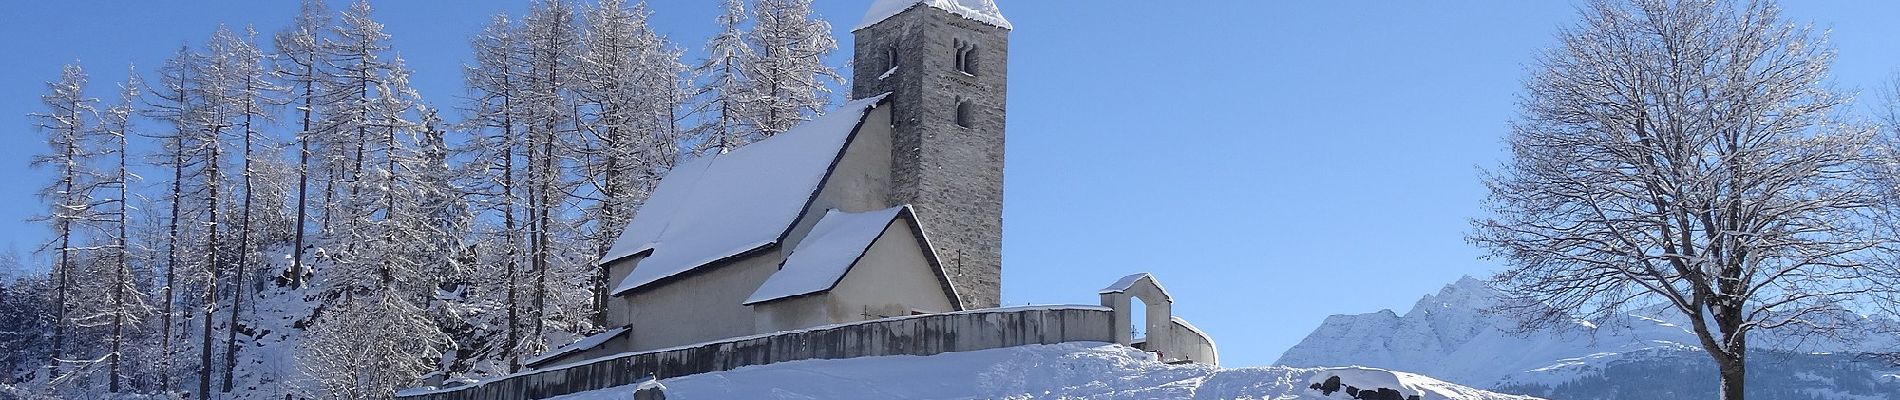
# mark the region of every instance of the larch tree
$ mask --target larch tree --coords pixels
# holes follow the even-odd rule
[[[197,128],[198,114],[203,112],[200,102],[193,96],[193,59],[188,47],[183,46],[164,63],[157,86],[148,89],[152,95],[144,112],[145,117],[160,120],[172,126],[172,133],[154,136],[161,141],[155,163],[171,170],[165,200],[170,211],[164,218],[166,232],[164,242],[165,260],[162,265],[165,271],[160,286],[160,321],[161,339],[158,366],[158,389],[162,391],[173,390],[172,377],[176,352],[173,347],[176,340],[173,330],[179,323],[177,290],[183,283],[177,275],[180,267],[194,259],[194,253],[183,246],[191,228],[182,224],[190,211],[186,206],[188,192],[184,185],[189,176],[188,168],[195,156],[192,134]]]
[[[757,55],[747,43],[741,25],[747,19],[743,0],[724,0],[724,11],[716,20],[722,29],[706,43],[706,57],[691,72],[698,77],[694,95],[697,99],[694,105],[698,123],[687,132],[695,154],[715,153],[722,154],[750,142],[757,135],[746,123],[752,113],[749,107],[755,105],[750,93],[751,83],[746,74],[746,66],[754,64]]]
[[[313,143],[325,135],[317,130],[317,107],[321,106],[323,83],[333,79],[323,67],[330,56],[324,44],[331,20],[327,9],[322,0],[305,0],[291,26],[278,33],[274,39],[276,56],[272,58],[275,67],[273,74],[285,85],[279,86],[287,91],[287,98],[294,106],[299,128],[294,139],[297,150],[297,181],[295,194],[293,240],[291,249],[290,268],[284,273],[289,285],[294,288],[302,286],[307,272],[305,252],[309,206]]]
[[[101,172],[100,186],[108,197],[93,202],[106,208],[99,215],[102,240],[99,247],[107,251],[101,264],[108,268],[99,275],[109,276],[110,286],[105,289],[107,307],[98,318],[109,326],[108,377],[108,392],[119,393],[122,387],[124,358],[127,353],[128,330],[136,329],[153,310],[145,300],[139,281],[148,277],[137,276],[133,270],[133,253],[130,243],[131,208],[130,185],[138,177],[130,172],[130,154],[129,138],[132,134],[132,122],[144,90],[136,71],[132,69],[124,82],[119,84],[119,100],[99,113],[98,139],[104,141],[102,154],[110,154],[112,164]]]
[[[461,151],[469,160],[464,188],[472,194],[482,214],[499,221],[499,228],[477,229],[475,239],[486,264],[495,265],[502,270],[502,304],[506,317],[500,324],[503,337],[497,356],[508,365],[508,372],[519,370],[521,356],[520,257],[523,246],[519,211],[522,187],[520,155],[526,153],[520,136],[524,130],[520,96],[524,89],[520,44],[516,29],[505,14],[496,14],[483,31],[471,40],[475,63],[464,67],[465,84],[469,93],[468,118],[461,123],[470,134],[469,145]]]
[[[560,0],[550,0],[537,3],[523,20],[520,35],[524,77],[519,103],[523,112],[526,138],[525,148],[528,224],[528,264],[534,278],[529,308],[533,325],[526,352],[537,353],[546,349],[546,334],[551,324],[561,331],[581,331],[589,321],[591,295],[586,293],[587,278],[578,275],[592,273],[591,269],[577,267],[569,247],[583,245],[572,238],[573,222],[566,214],[572,180],[568,172],[575,155],[579,117],[572,93],[579,79],[579,61],[582,50],[582,38],[572,6]]]
[[[195,133],[196,154],[200,154],[198,183],[204,204],[203,271],[201,277],[204,281],[201,309],[203,313],[198,393],[209,396],[216,371],[214,341],[217,312],[221,306],[218,296],[221,291],[238,289],[238,282],[230,281],[227,275],[235,275],[226,270],[230,254],[227,219],[232,217],[224,208],[227,194],[225,160],[231,134],[243,134],[245,116],[242,86],[253,78],[242,55],[249,44],[228,26],[220,26],[207,41],[205,50],[194,64],[195,94],[204,103],[203,112],[199,114],[202,125]],[[234,287],[221,289],[227,283]]]
[[[648,13],[644,3],[628,8],[622,1],[608,0],[587,11],[587,51],[582,55],[581,83],[576,91],[586,113],[584,130],[591,146],[585,171],[591,185],[587,192],[598,194],[585,214],[595,227],[589,235],[596,258],[606,252],[650,192],[652,186],[679,159],[679,139],[674,123],[675,115],[684,98],[680,77],[685,69],[679,60],[681,55],[647,25]],[[604,311],[606,292],[605,274],[596,274],[592,288],[597,322]]]
[[[253,206],[258,203],[259,175],[264,172],[259,168],[267,154],[258,142],[266,140],[258,127],[273,117],[268,108],[278,101],[266,95],[281,90],[268,80],[268,74],[264,65],[264,54],[255,44],[256,31],[247,27],[242,37],[232,35],[228,43],[212,42],[213,49],[222,53],[213,56],[228,64],[229,79],[225,97],[231,100],[233,132],[238,136],[240,171],[236,184],[239,195],[236,219],[236,244],[232,269],[231,304],[227,320],[225,361],[223,370],[221,392],[231,392],[238,349],[237,336],[248,273],[257,257],[254,240],[262,236],[255,234]]]
[[[1894,242],[1873,224],[1883,219],[1878,193],[1862,173],[1875,154],[1873,130],[1833,118],[1849,101],[1823,84],[1834,54],[1814,32],[1784,20],[1773,2],[1734,3],[1721,0],[1603,0],[1583,8],[1581,25],[1562,31],[1559,45],[1543,54],[1527,82],[1520,116],[1508,137],[1513,160],[1487,176],[1489,218],[1475,220],[1470,240],[1510,266],[1493,280],[1533,323],[1608,316],[1633,307],[1660,303],[1686,316],[1700,346],[1718,366],[1722,399],[1742,400],[1750,334],[1760,331],[1826,332],[1831,316],[1874,299],[1891,299],[1894,270],[1882,262]]]
[[[332,52],[327,64],[333,76],[326,86],[328,104],[322,107],[323,117],[318,130],[327,133],[324,139],[324,163],[327,169],[321,231],[326,240],[334,243],[327,256],[337,263],[357,262],[356,247],[375,238],[366,228],[370,217],[359,207],[374,201],[360,197],[366,180],[363,176],[371,127],[367,124],[373,114],[375,90],[389,69],[384,54],[390,50],[389,37],[372,15],[373,10],[367,1],[357,1],[341,14],[340,23],[334,26],[327,46]]]
[[[761,139],[781,133],[822,112],[829,102],[832,83],[843,83],[843,77],[824,62],[823,58],[839,46],[830,33],[830,24],[812,16],[811,0],[756,0],[752,11],[754,27],[744,36],[758,54],[745,65],[745,77],[750,78],[746,97],[753,103],[746,107],[750,125]]]
[[[33,115],[38,120],[36,127],[46,134],[50,152],[33,157],[32,166],[54,169],[54,182],[38,191],[41,199],[49,204],[50,213],[36,218],[51,224],[53,237],[44,249],[53,251],[55,259],[50,276],[53,313],[49,369],[56,375],[60,372],[60,363],[66,356],[70,330],[69,297],[79,256],[75,241],[79,239],[76,226],[92,219],[91,193],[83,189],[90,185],[87,162],[94,154],[87,139],[91,123],[97,111],[95,99],[86,97],[84,90],[88,78],[83,68],[75,63],[62,68],[60,80],[47,83],[47,93],[40,98],[47,111]]]

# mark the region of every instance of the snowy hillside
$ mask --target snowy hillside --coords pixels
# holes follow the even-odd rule
[[[1681,318],[1661,309],[1640,311],[1614,320],[1586,321],[1519,334],[1511,332],[1516,325],[1509,317],[1485,312],[1498,304],[1498,293],[1469,276],[1421,299],[1403,316],[1388,310],[1364,314],[1331,316],[1300,343],[1283,354],[1276,364],[1295,366],[1361,365],[1415,372],[1475,387],[1560,398],[1667,398],[1707,391],[1713,396],[1715,377],[1712,366]],[[1752,356],[1750,387],[1772,388],[1800,394],[1785,398],[1831,397],[1825,393],[1864,395],[1863,399],[1882,399],[1900,391],[1900,378],[1894,368],[1854,354],[1895,347],[1896,337],[1876,335],[1845,338],[1803,338],[1763,331],[1753,342],[1757,349]],[[1843,313],[1862,326],[1893,324],[1886,320],[1869,320]],[[1687,392],[1673,392],[1683,386],[1693,389]]]
[[[1426,400],[1517,400],[1531,397],[1498,394],[1461,386],[1418,375],[1367,368],[1297,368],[1277,367],[1226,369],[1196,364],[1170,365],[1154,361],[1149,354],[1120,346],[1097,343],[1073,343],[1017,347],[926,356],[901,356],[789,362],[662,380],[669,400],[730,399],[1026,399],[1051,398],[1120,399],[1349,399],[1343,390],[1328,395],[1309,387],[1337,375],[1345,384],[1387,388]],[[629,399],[633,385],[557,397],[561,400]]]

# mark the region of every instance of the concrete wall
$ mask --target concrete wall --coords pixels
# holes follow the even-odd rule
[[[1168,362],[1190,362],[1211,365],[1219,365],[1217,348],[1211,338],[1179,317],[1174,317],[1169,319],[1167,326],[1170,332],[1167,343],[1151,343],[1157,351],[1161,352],[1161,360]]]
[[[914,7],[876,25],[854,32],[853,99],[890,92],[894,127],[891,204],[912,204],[969,309],[1000,305],[1001,249],[1008,48],[1008,30],[963,18],[934,7]],[[973,76],[957,70],[954,64],[959,44],[975,45],[976,72]],[[971,105],[971,124],[967,127],[956,124],[957,108],[964,101]],[[895,48],[898,70],[882,80],[878,77],[892,67],[888,53]]]
[[[1035,344],[1113,341],[1109,309],[1091,306],[1056,306],[1007,308],[893,318],[768,335],[747,337],[648,352],[628,353],[552,369],[523,372],[476,385],[430,391],[408,391],[397,398],[436,400],[494,399],[537,399],[631,384],[651,373],[661,379],[786,361],[896,355],[929,355],[947,352],[979,350]]]
[[[783,259],[777,247],[724,264],[689,271],[690,276],[613,298],[610,302],[621,303],[609,309],[624,314],[610,316],[609,321],[626,323],[632,327],[627,348],[607,349],[614,352],[647,350],[755,334],[752,308],[742,304],[777,268],[778,262]]]

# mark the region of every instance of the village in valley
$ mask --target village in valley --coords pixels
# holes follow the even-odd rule
[[[987,0],[713,0],[690,3],[706,20],[666,14],[688,5],[608,0],[538,0],[487,11],[478,31],[442,33],[464,6],[304,0],[270,25],[218,24],[149,60],[107,45],[128,60],[91,58],[0,74],[35,85],[17,143],[36,143],[19,173],[23,236],[37,242],[0,255],[0,400],[23,399],[1256,399],[1467,400],[1570,399],[1900,399],[1900,175],[1900,73],[1885,77],[1886,99],[1838,89],[1831,35],[1767,0],[1590,0],[1567,6],[1524,55],[1493,126],[1458,128],[1502,147],[1457,183],[1401,182],[1406,170],[1275,168],[1274,157],[1360,158],[1299,148],[1355,135],[1224,125],[1225,118],[1299,119],[1245,99],[1185,100],[1267,81],[1296,96],[1302,86],[1236,72],[1150,93],[1124,81],[1146,69],[1049,38],[1109,12],[1083,5]],[[1363,204],[1342,189],[1386,185],[1418,191],[1398,213],[1451,214],[1453,242],[1382,243],[1389,233],[1300,230],[1302,220],[1347,227],[1356,219],[1292,204]],[[1044,153],[1041,143],[1096,133],[1049,122],[1143,120],[1273,140],[1272,152],[1161,131],[1142,147],[1193,156],[1158,160],[1079,144]],[[1181,170],[1219,183],[1305,197],[1335,188],[1340,198],[1188,209],[1168,205],[1217,203],[1193,181],[1092,181],[1068,171]],[[1079,96],[1173,97],[1197,111],[1099,115],[1054,105]],[[1370,254],[1399,260],[1462,256],[1459,266],[1398,265],[1359,272],[1348,262]],[[1104,39],[1143,63],[1168,64],[1169,45]],[[1049,72],[1107,85],[1100,93],[1058,93],[1045,89]],[[406,41],[401,17],[438,21],[419,37],[454,37],[461,42]],[[1452,186],[1474,200],[1452,212],[1428,200]],[[1200,42],[1292,43],[1298,37],[1201,38]],[[1116,187],[1112,197],[1061,192],[1078,184]],[[1376,275],[1411,281],[1398,288],[1343,279]],[[1245,267],[1207,261],[1212,247],[1232,251]],[[1093,232],[1098,220],[1120,220],[1130,232]],[[1120,24],[1095,35],[1120,38],[1145,28]],[[1266,265],[1294,253],[1323,265]],[[1274,53],[1291,64],[1325,57]],[[1214,2],[1177,7],[1272,7]],[[1157,21],[1181,11],[1151,4]],[[1380,221],[1381,229],[1407,231],[1406,221]]]

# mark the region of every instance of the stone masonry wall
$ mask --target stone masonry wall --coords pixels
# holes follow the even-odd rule
[[[994,307],[1000,304],[1001,251],[1008,42],[1008,30],[963,18],[946,11],[919,5],[870,27],[855,32],[853,98],[862,98],[892,91],[894,136],[892,204],[912,204],[944,267],[949,271],[967,309]],[[955,66],[958,42],[975,46],[975,73],[967,74]],[[958,105],[969,104],[969,127],[957,124]],[[885,76],[892,68],[891,54],[895,53],[896,70]]]

